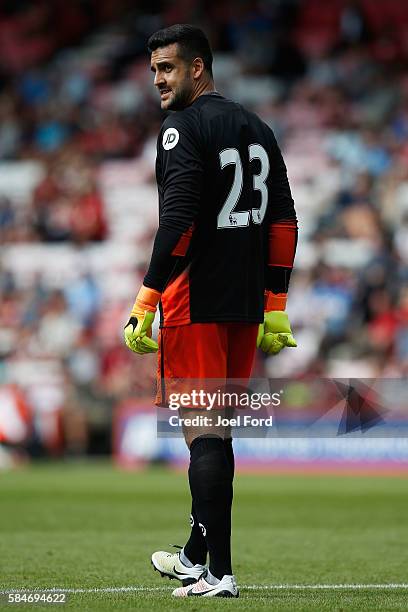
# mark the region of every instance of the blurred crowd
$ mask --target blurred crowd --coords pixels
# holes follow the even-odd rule
[[[315,0],[212,1],[137,3],[87,0],[80,2],[4,2],[0,8],[0,153],[0,382],[12,400],[43,416],[57,412],[63,420],[64,446],[75,452],[87,448],[90,430],[95,449],[107,447],[107,429],[114,407],[132,395],[153,397],[155,356],[138,359],[122,345],[121,330],[148,261],[157,220],[154,175],[155,141],[162,117],[149,68],[145,43],[152,31],[175,22],[192,22],[206,29],[214,49],[216,89],[255,111],[274,129],[285,158],[299,220],[300,240],[290,289],[288,310],[300,348],[269,359],[258,353],[255,374],[272,376],[399,377],[408,373],[408,139],[408,6],[396,0],[322,2]],[[52,446],[60,437],[61,423],[56,421]]]

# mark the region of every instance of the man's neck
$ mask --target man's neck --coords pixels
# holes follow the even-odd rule
[[[213,79],[209,78],[208,80],[202,82],[197,85],[197,88],[193,93],[190,103],[191,104],[199,97],[202,95],[210,93],[216,93],[216,91]]]

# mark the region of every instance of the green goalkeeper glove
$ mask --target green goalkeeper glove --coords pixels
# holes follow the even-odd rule
[[[126,346],[135,353],[139,354],[154,353],[158,351],[158,344],[151,338],[152,332],[152,326],[155,316],[157,304],[160,299],[161,292],[142,286],[137,297],[131,312],[130,318],[124,329],[124,338]]]
[[[269,355],[275,355],[281,351],[285,347],[297,347],[297,344],[293,336],[287,313],[282,310],[264,312],[264,323],[259,326],[257,341],[257,347]]]

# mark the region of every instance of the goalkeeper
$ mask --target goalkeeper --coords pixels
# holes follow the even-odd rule
[[[249,379],[257,345],[268,354],[275,355],[283,348],[296,346],[285,310],[287,294],[297,241],[297,222],[284,162],[272,130],[255,115],[216,92],[212,74],[212,54],[206,35],[196,27],[185,24],[172,26],[154,33],[148,42],[155,85],[159,93],[162,109],[176,111],[167,116],[158,135],[156,169],[159,198],[159,223],[149,267],[124,331],[126,346],[140,355],[158,351],[158,387],[156,403],[165,407],[180,381],[199,379],[204,386],[208,380]],[[232,569],[230,540],[234,458],[230,429],[203,426],[183,429],[190,452],[189,483],[192,497],[190,538],[178,553],[156,552],[151,556],[153,565],[160,573],[180,580],[184,585],[174,591],[173,596],[238,597],[238,589]],[[151,337],[152,325],[158,306],[160,310],[160,331],[158,345]],[[188,407],[183,414],[192,414]]]

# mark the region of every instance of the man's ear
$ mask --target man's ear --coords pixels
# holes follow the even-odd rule
[[[192,70],[193,78],[195,79],[199,79],[204,71],[205,67],[202,58],[198,57],[193,60],[192,65]]]

